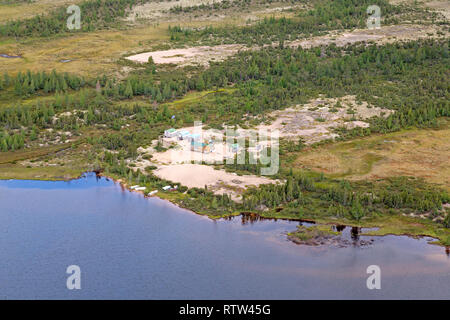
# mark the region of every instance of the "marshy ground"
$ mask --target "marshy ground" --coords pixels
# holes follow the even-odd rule
[[[334,144],[306,150],[300,154],[296,161],[296,165],[326,173],[332,176],[355,180],[375,180],[397,176],[415,176],[450,190],[450,169],[449,165],[450,153],[449,137],[450,131],[448,121],[444,121],[439,129],[414,129],[381,135],[377,135],[346,142],[341,142]]]
[[[250,27],[268,17],[297,19],[299,14],[313,8],[314,1],[252,1],[245,7],[234,6],[220,7],[221,1],[215,1],[217,7],[202,9],[192,7],[209,1],[182,0],[153,2],[129,8],[115,26],[87,32],[58,34],[47,37],[0,37],[0,54],[21,57],[15,59],[0,57],[2,71],[14,76],[28,71],[65,72],[92,79],[113,78],[118,81],[144,78],[153,83],[160,83],[174,74],[185,79],[184,85],[214,64],[235,57],[240,52],[279,47],[282,41],[255,45],[240,38],[231,44],[229,38],[212,35],[208,38],[177,40],[171,38],[169,27],[177,26],[186,33],[213,28]],[[295,172],[303,170],[312,176],[319,187],[328,187],[339,179],[369,183],[400,176],[420,178],[438,188],[450,190],[449,147],[448,143],[449,125],[445,117],[439,119],[439,125],[434,128],[415,128],[338,142],[332,140],[340,137],[336,129],[371,128],[371,118],[386,118],[397,112],[382,105],[374,106],[347,91],[332,97],[325,91],[318,92],[304,104],[291,103],[253,117],[245,115],[245,123],[239,123],[249,129],[279,130],[283,139],[295,141],[302,139],[305,149],[286,152],[290,160],[282,174],[291,169]],[[79,91],[67,90],[62,94],[42,93],[17,95],[12,87],[0,92],[0,110],[20,105],[32,108],[38,103],[50,104],[63,98],[72,102],[73,109],[60,111],[52,118],[56,121],[42,126],[38,139],[27,139],[24,149],[0,152],[0,179],[65,179],[77,177],[84,171],[98,169],[106,160],[106,154],[121,157],[127,156],[120,173],[112,174],[114,178],[126,179],[130,171],[144,173],[147,167],[167,156],[163,152],[155,154],[152,161],[142,159],[143,154],[132,150],[92,147],[103,138],[127,133],[144,151],[152,148],[155,135],[172,126],[183,128],[193,124],[168,120],[164,123],[150,120],[143,124],[136,114],[120,117],[112,126],[107,114],[99,122],[87,125],[84,114],[88,112],[78,105]],[[448,19],[450,7],[447,1],[428,1],[418,4],[396,0],[391,2],[432,9],[439,13],[437,17],[410,21],[401,20],[402,14],[397,15],[399,22],[373,30],[359,28],[328,30],[284,41],[284,48],[317,48],[317,57],[331,60],[337,58],[324,53],[327,46],[341,48],[348,45],[376,43],[380,45],[418,39],[448,39],[449,30],[444,21]],[[144,95],[104,99],[99,105],[112,107],[107,113],[122,108],[132,110],[138,105],[149,113],[159,113],[163,109],[181,116],[190,112],[198,116],[203,111],[222,103],[238,92],[243,105],[247,96],[258,98],[260,85],[247,89],[225,80],[214,88],[195,87],[181,97],[171,93],[157,101]],[[206,184],[214,194],[231,193],[234,201],[251,186],[259,186],[275,180],[259,177],[241,168],[239,175],[203,165],[190,165],[181,169],[159,161],[160,168],[148,175],[162,184],[167,180],[192,188],[203,188]],[[449,233],[432,225],[434,212],[430,210],[422,216],[407,213],[397,216],[368,217],[354,223],[382,227],[379,232],[417,235],[426,234],[443,238]],[[15,19],[25,19],[70,4],[64,0],[40,0],[13,4],[0,4],[0,24]],[[298,207],[288,205],[280,211],[263,213],[283,217],[302,212]],[[97,103],[106,84],[97,91],[95,84],[85,89],[91,103]],[[72,130],[68,127],[52,128],[59,119],[78,122],[82,129]],[[314,196],[301,205],[323,209],[322,199]],[[189,197],[184,193],[160,195],[176,202]],[[31,128],[16,126],[9,131],[16,134]],[[205,120],[218,122],[223,119],[214,114]],[[316,177],[321,173],[330,181],[326,183]],[[151,55],[155,64],[149,67],[148,60]],[[420,17],[428,15],[417,8]],[[98,109],[91,112],[97,116]]]

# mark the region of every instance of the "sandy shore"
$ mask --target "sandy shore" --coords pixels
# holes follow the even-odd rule
[[[262,184],[276,183],[276,181],[268,178],[251,175],[239,176],[235,173],[231,173],[221,170],[216,170],[211,166],[196,164],[180,164],[176,165],[162,166],[153,172],[157,177],[179,183],[190,188],[204,188],[206,185],[212,189],[215,193],[220,194],[225,193],[227,189],[243,190],[248,186],[258,186]]]

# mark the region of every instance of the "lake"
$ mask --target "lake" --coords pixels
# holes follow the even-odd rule
[[[119,184],[105,178],[99,178],[94,174],[87,174],[78,180],[53,182],[6,180],[0,181],[0,299],[7,299],[355,299],[418,299],[450,299],[450,258],[445,248],[428,244],[426,239],[414,239],[402,236],[362,237],[375,240],[373,244],[365,247],[351,246],[346,248],[301,246],[288,241],[285,233],[295,229],[299,222],[266,220],[250,222],[239,218],[215,221],[198,215],[157,198],[145,198],[140,194],[123,189]],[[366,268],[372,264],[381,267],[381,290],[369,290],[366,285]],[[81,290],[68,290],[66,267],[77,264],[81,270]],[[343,231],[350,238],[350,228]]]

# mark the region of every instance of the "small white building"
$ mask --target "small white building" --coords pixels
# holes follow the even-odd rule
[[[177,136],[178,131],[176,129],[172,128],[165,130],[164,133],[164,137],[171,138]]]

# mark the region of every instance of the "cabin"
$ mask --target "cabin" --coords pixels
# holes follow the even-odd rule
[[[173,128],[171,128],[164,131],[164,137],[169,138],[171,138],[177,136],[177,130]]]
[[[181,130],[183,131],[178,131],[178,134],[177,135],[179,140],[188,140],[190,135],[191,135],[189,131],[185,130]]]

